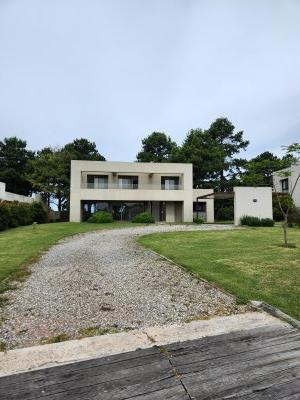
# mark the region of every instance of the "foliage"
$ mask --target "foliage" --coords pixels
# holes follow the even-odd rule
[[[137,155],[137,161],[142,162],[170,162],[173,153],[177,147],[176,143],[171,140],[171,138],[164,133],[160,132],[154,132],[142,140],[142,149]]]
[[[30,205],[31,213],[31,218],[33,222],[35,222],[39,223],[39,224],[48,222],[48,212],[45,206],[42,202],[34,202]]]
[[[30,163],[30,173],[28,174],[28,178],[36,191],[40,193],[50,208],[51,202],[55,203],[59,211],[63,211],[67,209],[69,204],[70,178],[71,164],[71,160],[93,160],[104,161],[105,159],[98,151],[95,143],[87,141],[89,140],[82,138],[80,139],[76,139],[72,142],[67,144],[62,148],[53,148],[47,147],[37,152],[36,156]]]
[[[275,221],[281,221],[285,218],[284,217],[281,210],[279,206],[279,201],[282,208],[285,213],[289,210],[289,212],[293,213],[296,208],[293,199],[290,194],[285,194],[276,196],[273,196],[273,217]],[[278,200],[278,196],[281,198],[279,199]]]
[[[194,217],[193,220],[193,222],[197,224],[201,224],[205,223],[204,219],[203,219],[199,217],[197,218],[198,217]]]
[[[27,143],[24,141],[15,137],[9,137],[0,142],[0,181],[6,183],[6,189],[7,191],[23,195],[27,195],[31,194],[32,190],[31,184],[26,177],[26,174],[29,170],[29,164],[28,162],[34,158],[34,153],[26,149]]]
[[[280,246],[281,238],[281,228],[276,226],[272,228],[247,228],[240,230],[162,233],[147,235],[138,239],[140,243],[168,257],[194,275],[212,282],[236,296],[238,301],[246,303],[254,299],[267,302],[287,313],[295,318],[300,319],[300,309],[299,305],[300,289],[300,228],[290,229],[291,240],[298,247],[288,249]]]
[[[270,227],[274,226],[274,222],[272,219],[268,218],[263,218],[261,219],[257,217],[244,215],[246,216],[241,217],[240,221],[242,225],[256,227],[262,226],[263,227]]]
[[[270,152],[266,151],[246,162],[244,166],[245,171],[242,173],[241,178],[240,184],[247,186],[272,186],[272,174],[276,171],[290,166],[293,161],[293,157],[287,155],[282,158],[276,156]]]
[[[94,213],[88,218],[87,222],[92,223],[111,223],[113,222],[113,218],[112,214],[106,211],[98,211]]]
[[[132,222],[137,223],[154,223],[155,221],[154,217],[149,213],[147,212],[143,212],[138,214],[132,219]]]
[[[36,202],[30,203],[8,202],[2,201],[0,204],[0,230],[4,230],[10,227],[14,227],[28,225],[34,222],[43,223],[47,222],[48,218],[48,211],[42,203]]]
[[[194,186],[207,187],[212,187],[216,190],[222,191],[231,189],[245,161],[235,157],[239,152],[247,148],[249,141],[244,140],[242,131],[236,132],[233,124],[226,118],[219,118],[211,124],[208,130],[204,131],[200,129],[193,129],[189,131],[181,147],[174,152],[173,159],[176,162],[188,162],[193,164],[194,182]]]

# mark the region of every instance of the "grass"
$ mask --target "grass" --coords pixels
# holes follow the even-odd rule
[[[110,229],[119,227],[134,226],[132,222],[116,222],[104,224],[76,223],[55,223],[43,224],[35,226],[27,226],[11,229],[0,233],[0,294],[11,288],[14,281],[23,279],[29,273],[28,265],[37,260],[43,251],[47,250],[51,246],[61,239],[73,235],[101,229]],[[0,305],[5,301],[5,297],[0,296]]]
[[[300,319],[300,228],[289,229],[289,240],[297,246],[286,248],[282,247],[283,234],[281,227],[271,228],[250,228],[238,230],[199,232],[179,232],[147,235],[140,238],[139,243],[171,259],[196,276],[204,278],[235,295],[240,303],[245,303],[251,300],[258,300],[267,302],[287,313],[295,318]]]

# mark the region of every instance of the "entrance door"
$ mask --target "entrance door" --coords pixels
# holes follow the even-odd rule
[[[162,201],[160,203],[160,221],[166,221],[166,202]]]

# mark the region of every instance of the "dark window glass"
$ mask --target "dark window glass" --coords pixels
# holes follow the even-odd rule
[[[87,186],[88,188],[103,189],[107,189],[108,187],[108,176],[106,175],[87,175]]]
[[[193,211],[195,212],[199,211],[197,212],[206,212],[206,202],[194,202],[193,205]]]
[[[281,180],[281,184],[282,192],[287,192],[289,189],[289,182],[288,178]]]
[[[119,187],[122,189],[137,189],[138,187],[138,176],[120,176],[118,177]]]

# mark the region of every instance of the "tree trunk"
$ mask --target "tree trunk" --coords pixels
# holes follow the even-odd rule
[[[288,225],[288,216],[286,213],[284,216],[283,230],[284,232],[284,246],[287,247],[288,247],[288,235],[287,231]]]

